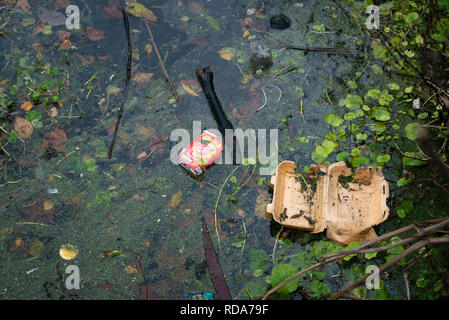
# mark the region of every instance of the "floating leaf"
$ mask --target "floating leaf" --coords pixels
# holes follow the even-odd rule
[[[405,152],[405,156],[403,157],[402,158],[402,163],[407,166],[420,166],[424,164],[425,164],[425,162],[421,160],[417,152]]]
[[[329,113],[325,118],[326,122],[331,125],[335,127],[337,127],[343,124],[344,120],[340,118],[336,115],[332,113]]]
[[[413,141],[416,140],[417,137],[415,131],[416,128],[419,127],[419,123],[413,122],[415,123],[410,123],[405,126],[405,131],[407,138]]]
[[[33,105],[31,101],[27,101],[23,103],[20,107],[22,110],[29,111],[32,109]]]
[[[15,120],[14,125],[14,129],[22,139],[25,139],[30,138],[34,131],[34,128],[31,122],[26,119],[19,117],[18,116]]]
[[[134,2],[135,3],[131,3],[126,6],[126,12],[136,17],[141,17],[150,21],[156,22],[157,18],[152,11],[148,9],[140,3]]]
[[[193,90],[189,87],[183,83],[181,83],[182,88],[189,94],[193,96],[198,96],[198,94]]]
[[[180,189],[177,193],[173,194],[170,200],[168,207],[170,209],[172,209],[180,204],[181,200],[182,192]]]
[[[139,85],[143,84],[150,80],[153,77],[154,73],[147,73],[137,72],[134,76],[132,80],[136,81]]]
[[[221,58],[228,61],[232,60],[234,53],[232,52],[236,51],[232,48],[225,47],[218,51],[218,54],[219,52]]]
[[[346,153],[345,151],[343,152],[339,152],[341,153],[337,154],[336,159],[338,161],[344,161],[348,156],[349,155],[347,151]]]
[[[378,107],[373,109],[371,116],[375,118],[376,120],[381,121],[387,121],[391,119],[390,114],[388,110],[384,108]]]
[[[96,41],[100,40],[104,38],[104,31],[96,29],[91,26],[88,26],[87,29],[87,38],[92,41]]]
[[[391,158],[391,156],[387,154],[385,155],[377,156],[376,161],[381,163],[385,163],[389,161]]]

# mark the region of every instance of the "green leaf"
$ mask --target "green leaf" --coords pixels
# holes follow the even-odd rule
[[[413,89],[414,88],[410,86],[410,87],[405,88],[404,91],[406,93],[411,93]]]
[[[279,284],[283,281],[296,273],[296,269],[292,266],[288,264],[276,264],[273,268],[271,275],[271,285],[274,287]],[[277,290],[280,294],[286,294],[290,293],[294,291],[298,288],[299,279],[294,279],[282,287]]]
[[[378,89],[371,89],[366,93],[366,97],[370,97],[376,100],[377,100],[380,93],[380,90]]]
[[[231,176],[229,180],[230,180],[231,183],[236,183],[237,182],[237,178],[235,176]]]
[[[406,15],[404,19],[405,19],[406,23],[410,23],[414,21],[419,18],[419,14],[416,12],[410,12],[410,13]]]
[[[384,108],[378,107],[377,107],[373,109],[371,116],[375,118],[376,120],[381,121],[387,121],[391,119],[390,114],[388,110]]]
[[[413,141],[416,140],[417,137],[415,133],[415,129],[419,126],[419,123],[413,122],[415,123],[410,123],[405,126],[405,131],[407,138]]]
[[[326,156],[330,154],[333,151],[338,148],[338,144],[329,140],[325,140],[322,142],[322,146],[324,147],[326,154],[327,152]]]
[[[421,44],[425,43],[423,41],[423,37],[419,34],[418,33],[415,37],[415,41],[417,44]]]
[[[11,143],[15,143],[18,137],[18,133],[14,131],[12,131],[9,136],[8,138],[8,142]]]
[[[388,85],[391,90],[399,90],[400,86],[395,83],[391,83]]]
[[[326,122],[331,125],[335,127],[337,127],[343,124],[344,120],[340,118],[336,115],[332,113],[329,113],[325,118]]]
[[[389,105],[390,102],[394,100],[394,97],[386,90],[384,90],[380,95],[378,100],[380,105],[383,106]]]
[[[351,150],[351,156],[355,157],[360,155],[361,151],[359,150],[361,149],[355,148]]]
[[[377,253],[378,252],[373,252],[371,253],[366,253],[365,256],[366,259],[371,259],[375,257],[376,257]]]
[[[365,157],[361,156],[363,157],[358,157],[353,160],[352,166],[355,168],[360,167],[358,166],[369,164],[369,159]]]
[[[407,166],[420,166],[424,164],[425,164],[425,162],[421,160],[419,159],[421,159],[418,153],[414,152],[405,152],[405,156],[403,157],[402,158],[402,163]]]
[[[374,58],[382,60],[384,60],[386,56],[387,50],[384,46],[379,44],[375,44],[372,51]]]
[[[388,162],[391,158],[391,156],[387,154],[386,155],[378,156],[376,159],[377,162],[384,163]]]
[[[350,121],[358,117],[359,116],[355,113],[353,112],[349,112],[345,114],[344,117],[345,120]]]
[[[344,161],[348,156],[348,152],[344,151],[345,152],[341,152],[336,156],[336,160],[339,161]]]
[[[266,286],[263,282],[259,281],[250,281],[245,284],[245,288],[248,290],[251,297],[248,296],[248,298],[258,298],[264,295],[266,291]]]
[[[406,185],[410,182],[410,179],[406,179],[402,177],[397,181],[397,183],[398,187],[402,187]]]
[[[331,290],[328,285],[318,280],[314,280],[311,284],[308,289],[314,293],[310,294],[310,296],[314,298],[321,298],[327,295],[331,292]]]
[[[264,270],[265,271],[271,264],[269,257],[263,249],[250,248],[248,253],[249,265],[249,269],[254,272],[255,270],[260,269]]]
[[[368,136],[366,136],[368,135],[364,133],[362,134],[363,133],[359,133],[356,135],[356,139],[361,140],[366,140]]]

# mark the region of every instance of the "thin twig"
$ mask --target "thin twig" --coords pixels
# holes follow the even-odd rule
[[[137,261],[138,263],[139,268],[144,280],[144,284],[146,289],[146,299],[149,300],[149,286],[148,288],[146,277],[141,264],[141,257],[139,256]]]
[[[128,18],[126,13],[123,7],[121,5],[121,9],[127,37],[128,48],[127,55],[127,73],[123,99],[124,99],[120,108],[115,127],[114,132],[113,139],[109,148],[108,155],[108,159],[111,159],[114,146],[116,142],[118,131],[119,126],[123,115],[124,106],[127,98],[128,92],[129,83],[131,76],[132,53],[132,49],[130,35]]]
[[[166,78],[166,79],[170,86],[177,102],[179,101],[179,97],[175,87],[172,81],[167,72],[164,64],[159,52],[158,48],[156,44],[152,33],[149,25],[145,18],[143,20],[144,22],[148,32],[150,36],[151,41],[155,50],[157,56],[160,63],[161,68]]]

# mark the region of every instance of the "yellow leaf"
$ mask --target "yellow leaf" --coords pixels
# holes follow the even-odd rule
[[[134,274],[138,273],[138,270],[134,267],[130,265],[129,265],[125,267],[125,272],[129,274]]]
[[[146,51],[150,54],[152,51],[152,45],[147,43],[145,46]]]
[[[133,78],[134,81],[138,82],[138,84],[143,84],[147,82],[154,74],[152,73],[147,73],[137,72]]]
[[[245,30],[243,34],[243,38],[247,37],[249,35],[249,31],[247,30]]]
[[[52,209],[54,205],[53,203],[47,200],[45,200],[43,206],[44,206],[44,210],[46,210],[47,211]]]
[[[142,4],[136,2],[134,3],[130,3],[126,8],[126,12],[136,17],[141,17],[150,21],[156,22],[157,18],[152,11],[151,11],[142,5]]]
[[[229,51],[226,50],[229,48],[223,48],[217,52],[219,53],[221,58],[228,61],[232,60],[233,56],[233,53]]]
[[[191,88],[184,84],[181,84],[183,89],[189,94],[194,96],[198,96],[198,94],[193,90]]]
[[[29,111],[31,110],[33,106],[32,102],[28,101],[24,102],[20,107],[22,110]]]
[[[172,195],[169,205],[168,204],[169,209],[172,209],[180,204],[181,200],[182,191],[180,189],[177,193]]]

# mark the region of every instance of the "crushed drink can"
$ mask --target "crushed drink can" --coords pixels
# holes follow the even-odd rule
[[[200,176],[211,165],[220,158],[223,150],[222,142],[220,138],[209,131],[205,130],[202,134],[190,143],[187,147],[182,150],[178,156],[178,164],[185,169],[195,177]]]

